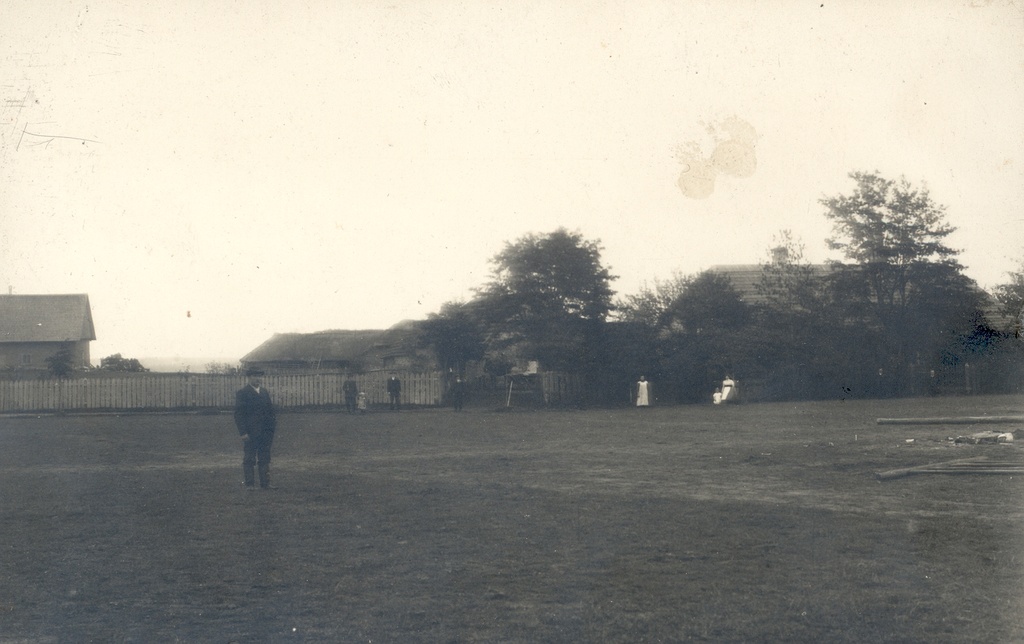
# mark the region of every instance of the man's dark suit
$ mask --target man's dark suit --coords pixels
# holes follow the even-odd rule
[[[349,413],[355,413],[358,394],[358,385],[356,381],[348,378],[343,385],[343,391],[346,408]]]
[[[248,439],[244,443],[243,471],[245,486],[254,486],[254,466],[258,465],[258,470],[261,487],[265,488],[270,486],[269,469],[271,457],[271,448],[276,427],[276,416],[267,388],[261,387],[258,392],[252,385],[247,385],[236,393],[236,400],[234,418],[239,434],[243,436],[248,435]]]
[[[390,405],[390,409],[397,411],[400,405],[401,382],[396,376],[391,376],[387,381],[386,387],[389,395]]]

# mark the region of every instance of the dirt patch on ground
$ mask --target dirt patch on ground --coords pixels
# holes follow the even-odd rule
[[[879,482],[877,471],[973,456],[1020,457],[1021,448],[1014,445],[955,445],[945,439],[965,428],[877,426],[876,417],[1020,414],[1024,399],[1002,397],[547,412],[426,411],[349,416],[344,414],[282,414],[273,467],[279,490],[251,493],[242,490],[238,439],[227,415],[64,417],[0,420],[0,515],[6,532],[0,565],[0,632],[4,641],[797,641],[1005,642],[1021,640],[1024,525],[1021,476],[923,476]]]

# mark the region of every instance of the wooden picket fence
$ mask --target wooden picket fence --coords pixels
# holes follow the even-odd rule
[[[233,407],[235,392],[245,385],[245,377],[205,374],[134,374],[117,377],[90,377],[59,379],[0,380],[0,412],[47,412],[60,411],[222,409]],[[351,375],[328,373],[269,375],[263,377],[263,384],[270,390],[274,403],[280,408],[294,408],[339,407],[345,405],[341,385],[350,378],[356,381],[360,391],[365,392],[371,405],[387,404],[386,380],[391,371]],[[402,385],[400,402],[404,405],[436,406],[442,403],[443,385],[439,372],[395,372]]]

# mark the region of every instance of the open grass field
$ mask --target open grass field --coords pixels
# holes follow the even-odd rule
[[[921,475],[879,482],[876,471],[983,455],[1007,462],[1024,457],[1024,441],[1008,445],[955,445],[945,439],[998,426],[879,426],[877,417],[1024,414],[1024,396],[995,397],[523,412],[427,410],[354,416],[324,413],[281,414],[274,464],[276,491],[246,492],[241,488],[241,449],[230,415],[154,415],[0,418],[0,642],[292,642],[1021,642],[1024,633],[1024,475]]]

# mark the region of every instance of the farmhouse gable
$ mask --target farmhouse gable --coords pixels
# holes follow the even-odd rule
[[[65,294],[61,295],[0,295],[0,369],[16,369],[41,370],[46,368],[46,359],[65,348],[71,350],[75,368],[90,367],[89,342],[96,339],[88,294]]]

